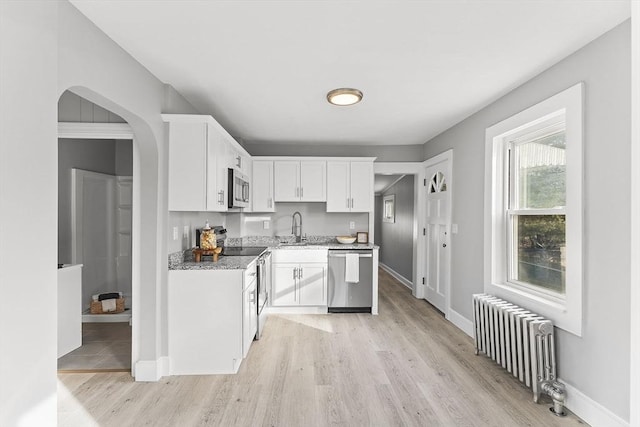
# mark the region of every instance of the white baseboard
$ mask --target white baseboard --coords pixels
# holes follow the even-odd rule
[[[135,380],[141,382],[155,382],[160,380],[164,376],[168,376],[170,373],[170,362],[169,358],[165,356],[166,357],[161,357],[156,360],[138,361],[135,366]]]
[[[474,334],[473,329],[473,322],[467,319],[463,316],[457,312],[452,309],[449,309],[447,319],[448,320],[468,335],[473,338]]]
[[[385,264],[381,262],[379,262],[379,266],[397,280],[410,289],[413,290],[413,283],[397,272]]]
[[[600,404],[590,398],[562,379],[557,379],[565,385],[567,394],[566,399],[566,407],[575,414],[592,426],[623,427],[629,427],[630,424]]]

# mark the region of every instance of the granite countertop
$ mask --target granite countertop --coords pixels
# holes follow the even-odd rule
[[[257,259],[257,256],[220,256],[217,262],[210,261],[211,257],[205,257],[205,260],[198,262],[192,260],[179,262],[169,265],[169,270],[245,270],[251,263]]]
[[[216,262],[213,262],[211,257],[204,257],[204,261],[196,262],[193,259],[192,248],[184,251],[173,253],[169,255],[169,270],[244,270],[259,256],[227,256],[221,255]],[[378,249],[379,247],[371,243],[365,244],[340,244],[334,239],[329,239],[321,240],[312,238],[308,241],[300,244],[291,242],[279,242],[272,239],[267,241],[255,238],[237,239],[233,240],[233,244],[228,247],[237,246],[251,247],[250,246],[266,247],[270,250],[307,250],[330,249],[350,249],[369,250]]]
[[[359,244],[355,243],[351,244],[343,244],[335,242],[328,242],[324,243],[312,243],[300,244],[282,243],[276,246],[268,248],[272,250],[287,249],[299,250],[328,249],[338,249],[347,250],[351,249],[368,250],[378,249],[378,246],[370,243],[366,244]]]

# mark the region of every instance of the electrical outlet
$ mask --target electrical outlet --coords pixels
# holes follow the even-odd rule
[[[355,228],[355,221],[351,221],[350,220],[349,225],[350,230],[354,230]]]
[[[183,228],[183,238],[186,239],[189,237],[189,226],[187,225],[186,224]]]
[[[270,228],[270,222],[268,220],[264,220],[266,221],[263,221],[263,229],[267,230],[268,229]]]
[[[177,240],[178,238],[178,227],[173,227],[173,240]]]

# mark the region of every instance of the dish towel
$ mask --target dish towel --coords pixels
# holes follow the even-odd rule
[[[116,299],[106,299],[101,301],[102,307],[102,311],[105,312],[111,312],[116,310]]]
[[[344,255],[346,260],[345,265],[345,282],[358,283],[359,281],[359,254],[355,253],[349,253]]]

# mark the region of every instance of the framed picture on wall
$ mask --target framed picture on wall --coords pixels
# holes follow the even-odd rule
[[[383,215],[382,220],[383,222],[394,223],[395,221],[395,194],[385,195],[383,198]]]
[[[357,232],[356,238],[356,242],[359,243],[364,243],[364,244],[368,243],[368,232]]]

